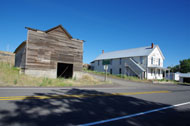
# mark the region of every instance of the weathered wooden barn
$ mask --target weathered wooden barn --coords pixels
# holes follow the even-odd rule
[[[16,48],[15,53],[15,66],[21,68],[21,72],[26,74],[29,75],[40,77],[45,77],[54,78],[61,77],[68,78],[73,77],[78,74],[82,70],[83,56],[83,40],[74,39],[62,26],[63,25],[59,25],[57,26],[52,28],[48,30],[44,31],[26,27],[27,31],[27,40],[23,42]]]

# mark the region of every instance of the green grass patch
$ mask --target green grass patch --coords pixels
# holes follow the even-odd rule
[[[113,74],[107,73],[108,77],[116,78],[117,79],[121,79],[133,81],[140,82],[152,82],[149,80],[143,79],[145,80],[140,79],[137,77],[124,75],[122,74],[115,75]],[[88,72],[93,74],[105,76],[105,72],[100,72],[89,70],[84,69],[85,72]]]
[[[177,84],[178,82],[174,80],[162,79],[158,80],[154,80],[156,81],[161,82],[165,83],[163,82],[169,83],[173,83]]]

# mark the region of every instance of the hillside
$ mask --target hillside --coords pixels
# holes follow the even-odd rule
[[[4,51],[0,51],[0,62],[4,62],[9,63],[13,65],[14,65],[15,60],[15,56],[14,53]]]

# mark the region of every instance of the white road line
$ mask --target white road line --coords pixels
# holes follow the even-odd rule
[[[190,104],[190,102],[184,102],[186,103],[182,103],[169,106],[160,108],[147,111],[133,114],[119,117],[115,118],[113,118],[105,120],[98,121],[84,124],[80,124],[79,126],[90,126],[100,124],[109,122],[113,121],[117,121],[118,120],[130,118],[143,115],[151,113],[160,111],[173,108],[176,107],[182,106],[185,105]]]

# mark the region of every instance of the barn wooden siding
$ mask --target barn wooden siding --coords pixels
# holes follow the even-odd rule
[[[19,67],[23,69],[25,68],[26,60],[26,42],[25,41],[19,46],[20,47],[15,50],[17,50],[15,54],[15,67]]]
[[[25,69],[42,70],[57,69],[57,64],[58,62],[62,63],[66,63],[73,64],[73,71],[81,71],[82,69],[83,55],[83,41],[81,40],[72,39],[61,27],[58,27],[50,31],[46,32],[36,30],[28,29],[28,34],[26,46],[27,51],[26,52],[26,64]]]

